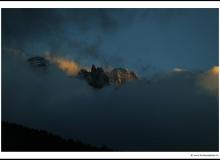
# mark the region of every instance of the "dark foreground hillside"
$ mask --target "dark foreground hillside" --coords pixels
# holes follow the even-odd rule
[[[85,144],[79,141],[67,140],[60,137],[52,134],[45,131],[32,129],[19,125],[6,122],[2,122],[2,151],[111,151],[105,147],[100,148],[87,144]]]

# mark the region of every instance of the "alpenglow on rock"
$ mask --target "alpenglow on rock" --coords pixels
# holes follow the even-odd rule
[[[90,72],[84,69],[80,69],[82,70],[79,72],[79,76],[83,78],[87,81],[89,85],[93,86],[95,88],[102,88],[105,86],[110,85],[112,85],[110,84],[119,86],[122,85],[127,82],[133,80],[137,80],[138,78],[138,76],[132,71],[127,70],[129,69],[120,68],[116,68],[110,71],[106,72],[100,67],[96,68],[93,64]]]
[[[118,85],[121,85],[129,81],[133,80],[137,80],[138,78],[137,74],[135,72],[131,71],[127,70],[129,69],[120,68],[116,68],[114,69],[109,73],[110,83]]]
[[[81,68],[73,77],[78,77],[85,80],[91,86],[96,89],[100,89],[106,86],[111,85],[120,86],[126,83],[126,82],[139,79],[136,73],[127,69],[121,68],[115,68],[111,70],[106,71],[101,67],[97,67],[94,65],[93,64],[90,70]],[[32,67],[38,71],[46,70],[48,66],[54,64],[49,62],[46,58],[38,56],[36,57],[32,57],[27,60]],[[37,69],[40,68],[42,69]]]

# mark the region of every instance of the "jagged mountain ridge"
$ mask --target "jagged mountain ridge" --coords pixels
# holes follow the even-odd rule
[[[87,81],[88,84],[94,88],[99,89],[109,85],[113,85],[120,86],[126,83],[126,82],[139,79],[136,73],[127,69],[121,68],[115,68],[109,71],[105,71],[102,67],[97,67],[93,64],[91,68],[91,70],[81,68],[76,76],[77,77],[81,78]],[[29,58],[28,61],[32,66],[37,67],[46,67],[49,65],[49,61],[43,57],[31,57],[33,58]]]

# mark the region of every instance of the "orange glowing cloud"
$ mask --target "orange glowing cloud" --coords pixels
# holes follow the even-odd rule
[[[78,74],[80,70],[80,68],[79,64],[75,62],[72,60],[70,60],[60,57],[47,53],[46,55],[45,53],[45,58],[51,62],[55,64],[56,64],[57,67],[63,71],[69,76],[74,76]]]
[[[210,93],[215,95],[218,96],[219,86],[219,66],[215,66],[211,68],[211,69],[206,72],[202,74],[198,77],[198,82],[201,87],[210,92]]]
[[[213,75],[219,75],[219,66],[214,66],[209,72]]]

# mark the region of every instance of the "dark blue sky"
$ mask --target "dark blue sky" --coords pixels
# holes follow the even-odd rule
[[[177,67],[189,70],[206,70],[218,64],[218,27],[218,9],[24,9],[2,9],[3,47],[22,49],[26,54],[35,55],[42,54],[47,51],[61,55],[67,58],[73,59],[84,65],[89,66],[93,63],[104,66],[109,65],[115,67],[124,67],[131,68],[144,76],[147,70],[149,72],[168,71]]]

